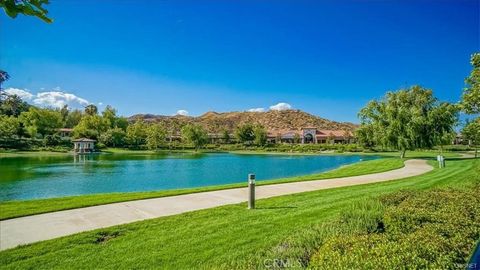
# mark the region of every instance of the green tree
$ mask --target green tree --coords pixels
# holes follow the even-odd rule
[[[128,119],[124,117],[116,117],[115,122],[115,127],[117,127],[125,131],[126,131],[127,128],[129,124],[128,121]]]
[[[10,140],[14,138],[15,138],[19,131],[20,127],[20,122],[17,117],[12,116],[0,115],[0,138]]]
[[[74,127],[73,132],[73,136],[76,138],[81,138],[81,137],[93,139],[99,139],[100,135],[109,129],[108,122],[104,120],[101,116],[97,115],[84,115],[81,119],[79,123]]]
[[[207,133],[200,125],[188,124],[183,127],[181,131],[182,135],[183,138],[189,143],[193,144],[196,152],[199,149],[208,142],[208,137]]]
[[[227,129],[223,129],[222,134],[222,142],[226,144],[230,143],[231,139],[230,137],[230,133]]]
[[[63,122],[65,126],[68,118],[69,111],[68,106],[69,105],[65,105],[59,110],[61,111],[59,111],[62,117],[62,122]]]
[[[34,16],[39,18],[45,22],[48,23],[54,22],[51,18],[47,17],[48,11],[42,6],[49,4],[49,0],[2,0],[0,3],[0,7],[2,7],[7,15],[12,18],[16,18],[18,14],[22,14],[28,16]]]
[[[112,128],[116,126],[116,118],[117,120],[116,111],[112,106],[109,105],[108,104],[102,113],[103,118],[107,121],[110,128]]]
[[[464,82],[468,85],[464,90],[461,103],[464,111],[468,114],[476,114],[480,113],[480,53],[476,53],[471,56],[471,64],[473,68],[469,77]]]
[[[23,112],[28,111],[28,110],[31,106],[20,98],[18,95],[12,95],[4,94],[3,98],[1,99],[0,100],[0,114],[4,114],[10,116],[18,116]]]
[[[88,115],[92,115],[90,116],[97,115],[98,111],[98,109],[95,105],[91,104],[85,107],[85,113]]]
[[[245,124],[237,127],[235,131],[235,135],[238,141],[244,144],[250,144],[253,142],[255,138],[254,129],[253,125],[249,124]]]
[[[478,156],[478,148],[480,144],[480,117],[479,117],[472,121],[467,121],[467,122],[462,131],[462,137],[467,140],[468,140],[469,145],[474,146],[475,148],[475,158],[479,157]]]
[[[254,138],[254,143],[259,146],[262,146],[266,144],[267,142],[267,133],[266,129],[262,126],[261,125],[257,125],[253,128]]]
[[[164,145],[166,141],[167,131],[163,125],[159,124],[152,124],[147,127],[146,134],[146,140],[147,148],[153,150],[159,149],[160,147]]]
[[[109,129],[101,134],[100,133],[99,141],[105,145],[115,147],[122,146],[125,144],[126,136],[126,132],[122,129],[118,127],[114,127]]]
[[[455,137],[456,133],[454,129],[458,122],[459,107],[450,103],[442,102],[432,108],[428,115],[429,123],[428,127],[430,128],[429,137],[432,141],[428,144],[436,145],[440,147],[440,153],[443,153],[443,145],[450,144]]]
[[[141,120],[137,120],[134,124],[128,125],[126,133],[127,137],[127,141],[130,145],[134,147],[138,147],[141,145],[145,144],[146,136],[146,124]]]
[[[358,113],[361,121],[361,129],[364,134],[377,145],[401,151],[400,157],[404,158],[406,150],[413,150],[419,148],[430,148],[438,144],[440,139],[453,129],[452,123],[456,122],[457,115],[453,113],[446,115],[442,115],[442,112],[451,110],[450,105],[442,105],[438,103],[431,90],[425,89],[419,86],[415,86],[402,90],[395,92],[388,92],[382,101],[372,100]]]
[[[65,127],[69,128],[73,128],[77,125],[78,125],[81,120],[83,116],[83,115],[82,111],[78,110],[74,110],[70,112],[69,112],[66,118],[65,125]]]
[[[19,118],[21,122],[31,137],[36,137],[37,134],[39,134],[43,137],[46,135],[51,135],[56,133],[58,129],[63,126],[62,119],[60,112],[48,109],[43,109],[34,107],[30,107],[28,111],[21,113]]]

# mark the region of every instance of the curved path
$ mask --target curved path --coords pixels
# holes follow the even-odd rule
[[[88,207],[29,216],[0,221],[0,250],[11,248],[21,245],[55,238],[85,231],[154,218],[225,205],[245,202],[247,198],[247,188],[230,189],[174,196],[117,203]],[[404,178],[425,173],[434,169],[424,160],[407,160],[403,168],[385,172],[367,175],[340,178],[258,186],[255,191],[257,199],[267,198],[303,192],[340,187],[379,182]]]

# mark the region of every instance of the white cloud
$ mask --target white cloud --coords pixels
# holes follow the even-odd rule
[[[103,105],[103,102],[98,102],[98,105],[101,106]]]
[[[185,110],[178,110],[176,113],[176,115],[188,116],[189,112]]]
[[[30,102],[31,100],[34,104],[45,107],[49,107],[60,108],[66,105],[73,108],[78,107],[83,107],[91,103],[85,99],[84,99],[73,94],[62,91],[59,87],[55,87],[52,91],[48,91],[38,92],[37,94],[33,94],[26,89],[9,88],[4,91],[8,94],[15,94],[21,97],[25,101]]]
[[[265,108],[253,108],[246,111],[250,112],[265,112]]]
[[[73,107],[79,106],[85,106],[91,104],[87,100],[76,96],[76,95],[69,93],[58,91],[49,91],[47,92],[43,92],[37,93],[36,98],[32,101],[36,104],[42,106],[53,107],[60,108],[66,105]]]
[[[290,104],[282,102],[279,103],[275,105],[270,106],[270,110],[273,110],[280,111],[292,109],[292,106]]]
[[[20,97],[22,99],[26,101],[31,100],[34,95],[32,94],[27,90],[20,89],[16,88],[7,88],[6,90],[5,88],[5,93],[7,93],[9,95],[16,95]]]

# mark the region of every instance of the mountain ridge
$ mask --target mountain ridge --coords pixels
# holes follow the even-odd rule
[[[188,116],[178,115],[172,116],[148,114],[138,114],[128,117],[129,121],[135,121],[138,119],[148,122],[154,122],[163,123],[169,126],[179,127],[191,123],[200,124],[210,132],[218,132],[225,130],[233,131],[237,126],[248,123],[253,124],[258,124],[264,126],[268,131],[279,132],[289,130],[299,130],[305,127],[314,127],[318,129],[335,130],[345,130],[352,131],[359,126],[348,122],[339,122],[330,120],[299,110],[285,110],[279,111],[271,110],[264,112],[252,112],[244,111],[222,112],[209,111],[199,116]]]

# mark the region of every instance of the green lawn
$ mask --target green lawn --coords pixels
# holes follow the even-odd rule
[[[0,252],[0,262],[4,269],[46,268],[66,269],[75,268],[117,269],[133,268],[137,269],[152,268],[186,269],[197,268],[221,268],[225,269],[250,268],[261,265],[264,259],[275,259],[268,257],[272,249],[290,249],[289,245],[279,245],[295,238],[298,242],[313,241],[307,234],[313,226],[329,222],[337,218],[340,213],[347,211],[356,203],[400,190],[422,190],[437,187],[453,186],[463,189],[480,182],[480,160],[466,159],[450,160],[447,167],[443,169],[436,169],[426,174],[401,180],[303,193],[261,200],[257,202],[258,210],[247,210],[245,203],[220,207],[150,220],[82,233]]]
[[[246,183],[233,184],[187,189],[146,192],[116,193],[78,196],[48,199],[4,202],[0,203],[0,220],[36,214],[62,210],[117,202],[177,195],[206,191],[225,189],[245,186]],[[384,159],[374,160],[361,162],[339,168],[328,172],[303,176],[263,181],[257,181],[258,185],[263,185],[288,182],[322,179],[343,177],[381,172],[403,167],[403,160],[395,158],[386,158]]]

